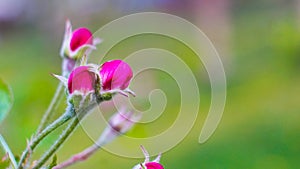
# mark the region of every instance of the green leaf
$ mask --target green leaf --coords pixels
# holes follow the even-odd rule
[[[13,103],[13,99],[12,92],[11,88],[1,79],[0,80],[0,123],[2,122],[7,115],[11,108]]]

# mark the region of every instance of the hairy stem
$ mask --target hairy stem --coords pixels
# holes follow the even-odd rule
[[[70,104],[69,103],[67,110],[66,108],[66,112],[56,120],[47,127],[44,130],[31,140],[28,146],[24,152],[23,152],[18,165],[18,169],[21,169],[23,164],[26,160],[28,158],[28,154],[33,151],[38,144],[50,133],[60,126],[67,122],[67,121],[73,117],[74,117],[75,113],[72,105]]]
[[[63,86],[62,82],[60,82],[52,99],[50,104],[48,108],[43,116],[43,117],[39,126],[36,133],[37,133],[37,134],[41,132],[49,122],[54,112],[56,112],[58,106],[63,96],[63,91],[62,93]]]
[[[76,116],[70,123],[66,129],[63,132],[60,136],[58,140],[56,140],[56,141],[48,151],[42,156],[40,160],[38,160],[38,161],[33,168],[34,169],[39,169],[54,153],[59,149],[62,144],[69,136],[74,130],[79,123],[79,120]]]
[[[78,112],[76,112],[77,116],[71,121],[67,127],[56,141],[44,155],[40,158],[32,169],[37,169],[39,168],[46,163],[49,158],[58,150],[67,139],[70,135],[75,129],[79,123],[82,118],[93,108],[99,103],[95,102],[91,104],[88,107],[78,110]]]

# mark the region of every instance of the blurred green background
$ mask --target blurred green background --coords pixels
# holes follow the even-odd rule
[[[225,110],[222,120],[213,136],[204,144],[198,144],[198,137],[210,105],[210,86],[206,71],[189,50],[171,41],[160,37],[138,38],[131,40],[124,41],[120,48],[113,49],[107,59],[122,58],[134,51],[132,46],[139,44],[143,41],[144,47],[162,46],[166,49],[178,54],[191,68],[195,74],[200,73],[197,80],[201,94],[201,101],[199,115],[193,128],[186,138],[174,148],[164,153],[161,162],[168,169],[178,169],[187,168],[191,169],[250,168],[295,169],[300,167],[300,122],[300,80],[299,76],[300,70],[300,2],[291,0],[273,0],[251,1],[225,0],[213,1],[205,0],[185,1],[175,0],[123,1],[119,0],[113,1],[51,1],[40,2],[33,0],[1,0],[0,8],[0,77],[10,84],[14,93],[14,104],[11,112],[0,127],[0,131],[6,139],[15,154],[20,154],[26,146],[26,141],[34,132],[53,95],[58,81],[52,77],[49,73],[59,73],[61,61],[59,51],[63,35],[65,18],[70,18],[74,28],[85,26],[95,31],[103,25],[124,15],[139,12],[152,11],[170,13],[186,19],[198,26],[211,40],[217,49],[224,64],[227,77],[227,98]],[[142,125],[137,125],[129,135],[145,137],[155,135],[172,124],[178,110],[178,88],[174,80],[165,74],[158,72],[152,72],[153,80],[155,84],[165,91],[169,99],[167,107],[159,122]],[[85,162],[69,167],[74,169],[85,168],[129,168],[144,160],[120,157],[104,151],[99,151],[90,159]],[[57,154],[60,161],[92,144],[92,142],[80,127]],[[59,129],[43,142],[38,148],[35,158],[42,154],[52,143],[59,134]],[[141,110],[149,108],[149,101],[136,101],[132,98],[133,104]],[[60,108],[60,112],[64,112],[64,102]],[[0,156],[4,156],[4,152],[0,152]],[[134,151],[140,151],[138,147]]]

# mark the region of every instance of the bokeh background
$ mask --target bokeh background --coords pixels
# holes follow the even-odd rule
[[[185,139],[174,148],[164,153],[161,161],[167,169],[177,169],[188,168],[192,169],[249,168],[295,169],[300,167],[300,122],[300,80],[299,76],[300,70],[300,2],[296,0],[190,0],[185,1],[175,0],[149,0],[145,1],[133,0],[124,1],[120,0],[107,1],[101,0],[79,1],[74,0],[58,1],[16,0],[0,0],[0,77],[10,84],[14,93],[14,105],[9,115],[1,125],[0,130],[15,154],[20,154],[26,146],[26,139],[30,138],[36,129],[53,95],[58,81],[52,77],[49,73],[59,73],[61,69],[59,51],[64,31],[64,23],[67,17],[72,21],[74,28],[84,26],[94,31],[113,20],[128,14],[150,11],[170,13],[186,19],[199,27],[211,40],[217,49],[224,64],[227,77],[227,97],[226,106],[222,120],[213,136],[204,144],[198,144],[198,137],[210,105],[210,86],[207,73],[201,63],[193,57],[191,52],[177,44],[161,37],[146,37],[126,40],[119,48],[113,49],[107,59],[126,57],[138,44],[145,48],[150,47],[161,46],[175,53],[185,61],[197,76],[197,80],[201,94],[201,100],[199,114],[194,127]],[[161,72],[151,71],[145,73],[145,77],[149,77],[147,85],[161,88],[167,94],[168,104],[162,116],[155,122],[136,126],[128,135],[133,136],[146,137],[154,135],[171,125],[176,117],[180,100],[176,83],[172,78]],[[69,167],[74,169],[85,168],[129,168],[144,160],[120,157],[105,151],[99,151],[90,159],[85,162]],[[74,134],[64,145],[57,154],[59,162],[92,144],[92,140],[86,135],[83,129],[79,127]],[[45,139],[39,147],[34,158],[38,158],[52,143],[58,137],[61,128]],[[131,98],[134,106],[141,110],[145,110],[150,107],[148,99],[137,99]],[[113,113],[113,109],[105,109],[107,118]],[[63,112],[66,103],[62,103],[59,112]],[[134,81],[143,80],[142,76],[138,76]],[[137,147],[131,151],[140,152]],[[0,151],[0,157],[5,154]]]

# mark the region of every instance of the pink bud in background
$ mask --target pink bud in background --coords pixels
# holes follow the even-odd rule
[[[134,115],[132,112],[126,112],[123,111],[116,113],[114,116],[113,115],[109,121],[109,124],[111,128],[117,132],[121,133],[121,134],[125,133],[130,129],[131,129],[134,124],[140,119],[140,116],[138,116]]]
[[[74,91],[78,91],[84,94],[95,90],[96,76],[97,75],[93,72],[89,70],[92,69],[88,66],[79,66],[72,71],[68,79],[68,90],[71,95]]]
[[[102,86],[102,89],[103,91],[118,90],[122,91],[127,89],[132,78],[133,74],[131,67],[125,62],[121,60],[113,60],[111,61],[105,62],[100,68],[100,74]]]
[[[110,119],[108,123],[108,125],[99,138],[97,142],[98,147],[99,146],[102,146],[110,142],[116,138],[118,136],[125,133],[131,129],[135,123],[137,123],[141,118],[141,114],[135,114],[132,112],[126,112],[124,109],[119,112],[115,113]]]

